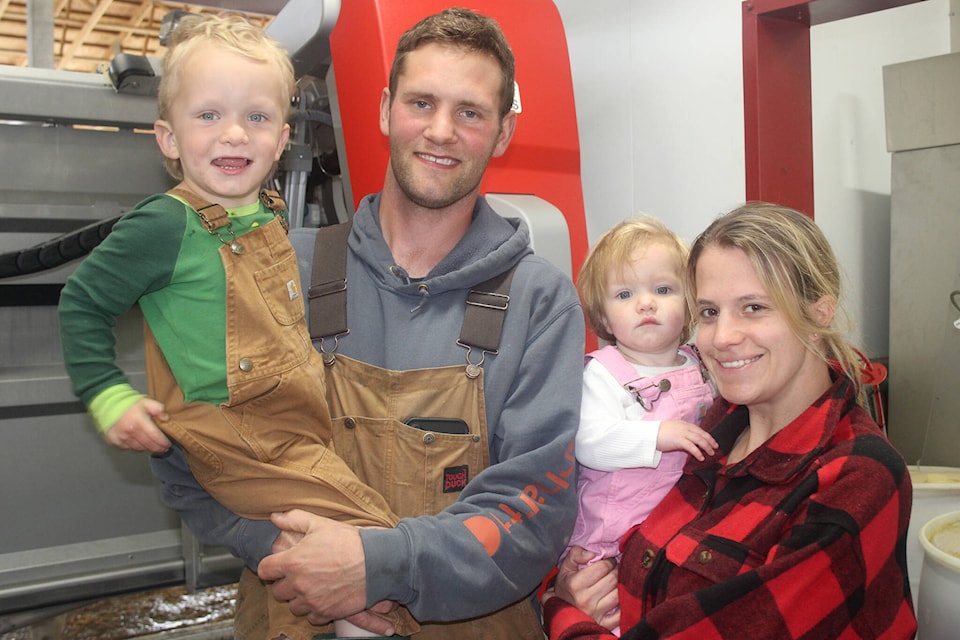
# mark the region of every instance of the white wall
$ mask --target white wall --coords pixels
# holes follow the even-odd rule
[[[566,29],[577,105],[585,208],[591,242],[613,224],[639,210],[657,214],[689,241],[715,217],[745,199],[740,0],[555,0]],[[847,274],[847,305],[869,356],[887,355],[888,325],[890,157],[885,148],[882,84],[882,66],[950,52],[949,0],[928,0],[911,5],[815,27],[811,31],[816,219],[828,235]]]

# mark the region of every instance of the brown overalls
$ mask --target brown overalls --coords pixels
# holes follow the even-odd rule
[[[223,243],[219,250],[226,276],[226,349],[229,401],[218,406],[200,402],[186,402],[149,327],[145,327],[145,351],[150,396],[164,404],[170,419],[158,424],[163,431],[183,446],[192,472],[207,491],[226,507],[245,518],[264,519],[274,512],[298,508],[358,526],[394,526],[399,519],[381,496],[356,477],[330,445],[331,425],[324,392],[322,359],[311,343],[304,318],[296,257],[281,220],[275,217],[271,222]],[[270,598],[269,638],[281,633],[295,640],[308,640],[322,629],[290,614],[287,604]],[[228,225],[225,211],[181,190],[175,192],[197,210],[211,234]],[[400,626],[406,633],[416,629],[417,625],[404,609],[405,618]]]
[[[385,498],[399,518],[435,514],[454,503],[459,495],[456,470],[466,467],[471,478],[489,465],[489,449],[481,367],[461,366],[402,371],[385,370],[341,355],[326,353],[326,388],[337,452],[361,480]],[[525,599],[494,614],[458,623],[425,623],[413,640],[541,640],[545,637],[531,602]],[[324,234],[342,234],[340,247],[325,246],[313,256],[315,261],[340,260],[340,266],[327,264],[333,271],[318,277],[345,280],[346,235],[342,227],[321,229],[317,247],[321,248]],[[471,432],[465,436],[439,433],[409,427],[402,422],[413,415],[464,419]],[[316,307],[311,300],[311,333],[329,336],[346,330],[327,320],[341,314],[345,322],[345,308]],[[251,571],[241,579],[238,612],[249,607],[250,613],[267,598]],[[500,324],[481,321],[480,334],[494,325],[495,342],[499,342]],[[480,335],[480,343],[494,339],[489,335]],[[318,284],[316,262],[313,286]],[[345,294],[336,305],[345,304]],[[455,490],[443,491],[452,484]]]

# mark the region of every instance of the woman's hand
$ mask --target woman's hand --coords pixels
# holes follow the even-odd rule
[[[611,630],[617,627],[620,619],[619,598],[617,589],[618,577],[618,565],[615,559],[609,558],[587,565],[595,554],[575,545],[560,564],[554,586],[546,591],[542,599],[544,603],[552,597],[560,597],[584,612],[606,628]]]

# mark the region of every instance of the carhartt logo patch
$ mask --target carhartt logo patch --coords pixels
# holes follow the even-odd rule
[[[469,477],[469,472],[467,464],[461,466],[444,468],[443,493],[457,492],[462,491],[468,483]]]
[[[297,283],[295,280],[289,280],[286,284],[287,291],[289,298],[291,301],[299,298],[299,291]]]

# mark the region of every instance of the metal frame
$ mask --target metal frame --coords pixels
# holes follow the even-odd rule
[[[814,217],[814,203],[810,44],[809,31],[811,26],[923,1],[916,0],[745,0],[742,4],[746,193],[747,200],[769,200],[793,207]]]

